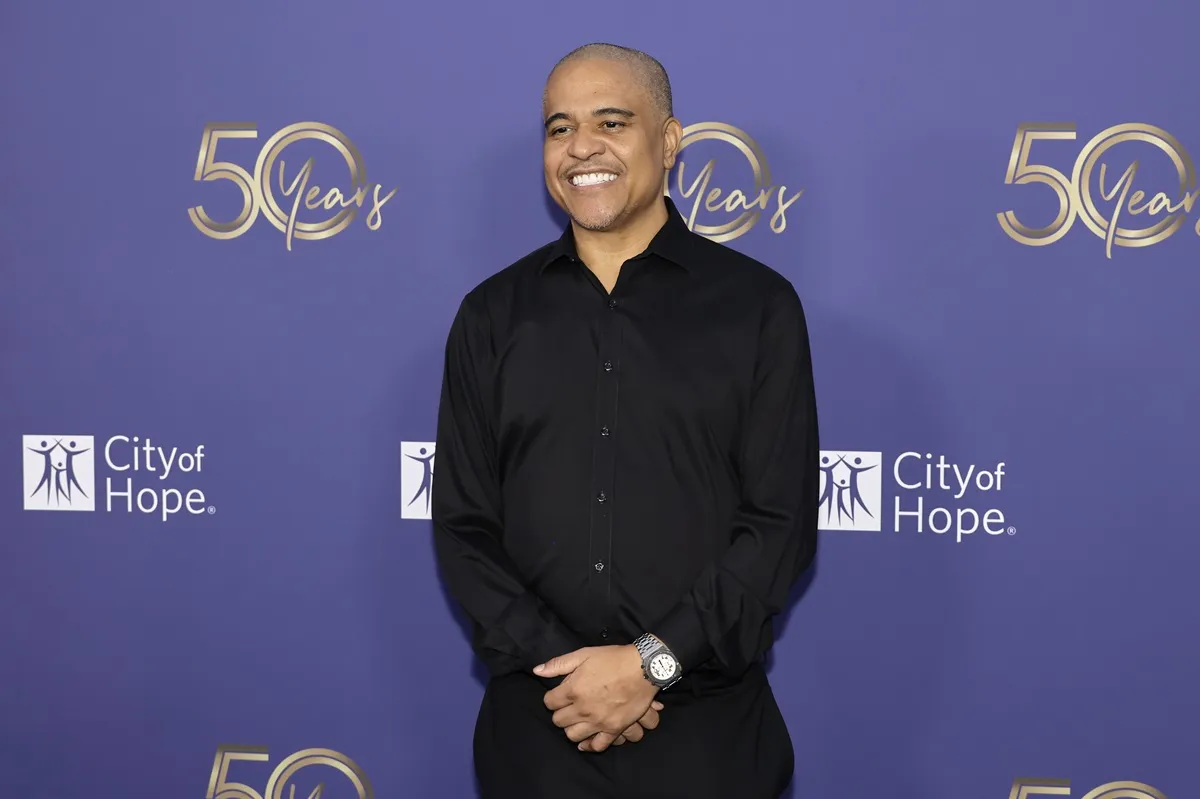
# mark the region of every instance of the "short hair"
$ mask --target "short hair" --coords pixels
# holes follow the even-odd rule
[[[631,67],[638,76],[649,94],[655,107],[666,117],[673,116],[673,104],[671,86],[666,70],[658,60],[644,52],[623,46],[607,43],[590,43],[577,48],[561,58],[550,72],[550,76],[561,66],[572,61],[588,59],[597,59],[621,62]],[[543,96],[543,106],[546,100],[545,90]]]

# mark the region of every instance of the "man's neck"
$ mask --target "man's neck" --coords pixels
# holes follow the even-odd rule
[[[668,212],[665,202],[661,199],[618,230],[598,231],[588,231],[572,224],[576,250],[580,258],[597,277],[608,292],[613,291],[622,263],[644,251],[654,237],[666,222]]]

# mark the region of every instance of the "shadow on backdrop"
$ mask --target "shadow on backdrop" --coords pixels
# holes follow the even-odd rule
[[[847,796],[872,795],[885,783],[899,796],[924,796],[936,794],[938,775],[924,772],[922,746],[939,721],[948,681],[953,678],[958,655],[968,649],[969,632],[963,611],[965,589],[956,577],[954,541],[916,533],[910,520],[900,533],[891,532],[890,497],[884,480],[881,532],[822,531],[819,548],[825,578],[804,604],[793,604],[778,620],[789,673],[773,672],[771,685],[781,687],[797,754],[796,775],[788,795],[827,795],[835,786]],[[955,431],[947,429],[929,362],[862,321],[813,310],[814,351],[836,352],[837,362],[824,357],[816,368],[820,403],[823,396],[822,448],[883,450],[885,470],[897,453],[931,445],[948,452],[955,451]],[[873,391],[821,391],[822,375],[832,376],[845,364],[854,364],[859,374],[870,374]],[[863,769],[862,755],[871,756],[871,767]],[[806,595],[812,580],[796,589]],[[774,651],[772,666],[782,654]],[[783,627],[794,637],[783,638]]]

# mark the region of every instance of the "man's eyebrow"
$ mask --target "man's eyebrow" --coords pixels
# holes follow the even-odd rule
[[[592,110],[592,116],[621,116],[631,120],[637,115],[632,111],[628,109],[616,107],[603,107]],[[569,115],[563,112],[558,112],[547,117],[544,123],[544,127],[549,128],[552,123],[559,120],[565,120],[569,119]]]
[[[593,110],[593,116],[606,116],[613,115],[622,116],[628,118],[632,118],[636,116],[634,112],[627,109],[615,107],[606,107]]]

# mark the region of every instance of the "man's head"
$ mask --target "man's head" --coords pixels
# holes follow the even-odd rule
[[[609,44],[590,44],[577,49],[561,59],[549,75],[543,97],[543,117],[545,121],[544,166],[546,183],[550,194],[579,227],[590,230],[613,230],[654,206],[662,197],[665,171],[673,166],[683,130],[674,117],[669,79],[661,64],[645,53]]]

